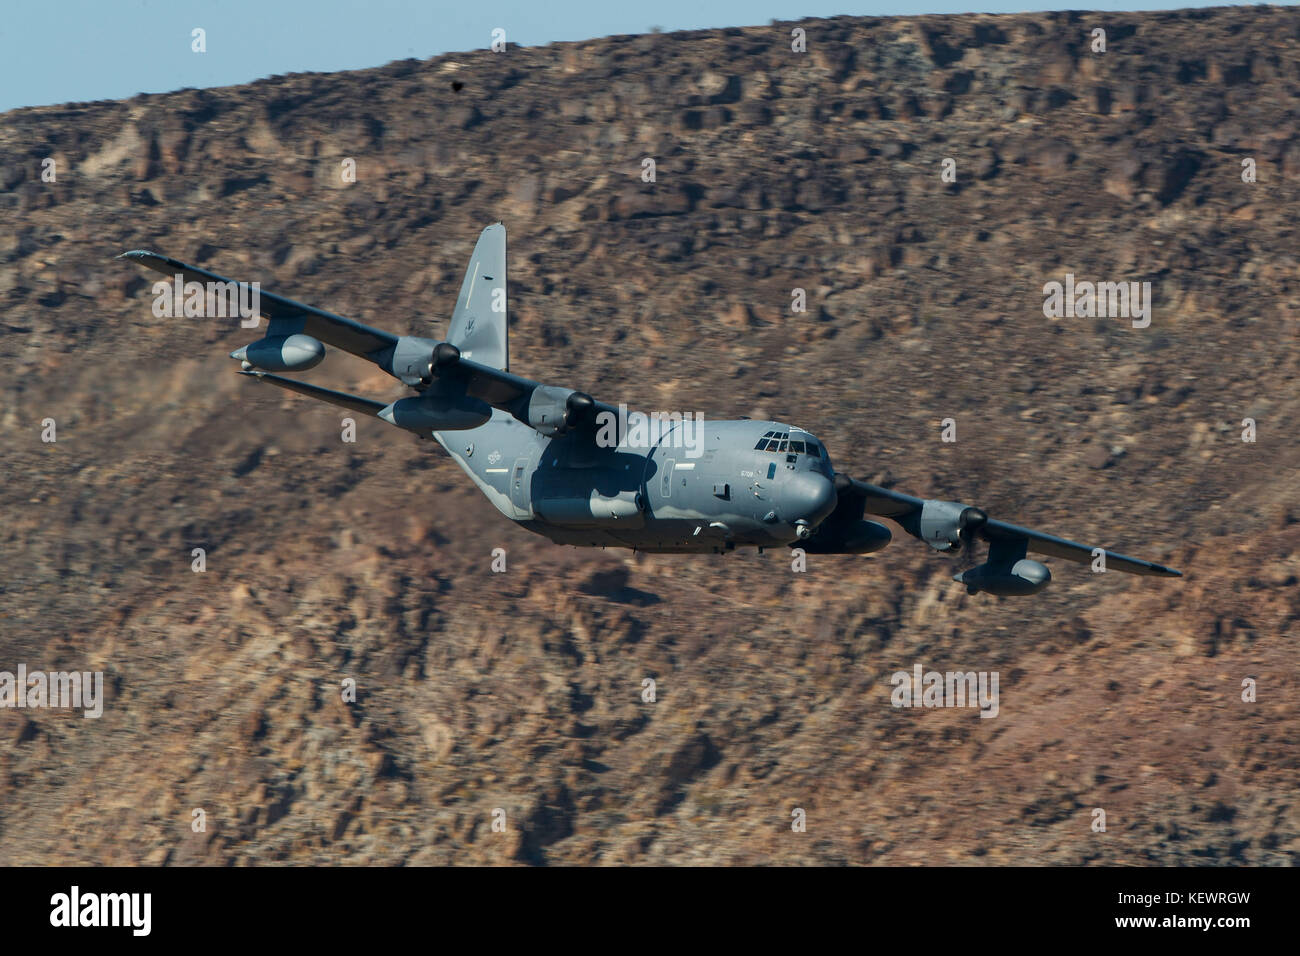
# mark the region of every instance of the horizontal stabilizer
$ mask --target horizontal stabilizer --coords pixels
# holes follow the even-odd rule
[[[358,396],[259,371],[253,370],[238,373],[273,384],[285,389],[363,414],[376,416],[387,407],[386,403],[368,399]]]

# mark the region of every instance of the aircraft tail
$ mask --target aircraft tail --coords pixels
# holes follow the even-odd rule
[[[508,338],[506,296],[506,232],[502,223],[494,223],[483,230],[476,244],[464,278],[448,330],[447,341],[459,348],[463,357],[500,370],[508,370]]]

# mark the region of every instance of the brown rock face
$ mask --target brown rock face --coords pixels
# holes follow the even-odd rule
[[[1297,863],[1300,718],[1294,681],[1300,629],[1297,191],[1300,10],[1260,7],[1208,11],[830,20],[452,55],[345,74],[284,76],[241,87],[18,111],[0,117],[0,299],[4,448],[0,501],[0,668],[103,672],[103,715],[0,708],[0,858],[9,863]],[[111,256],[146,247],[397,332],[442,335],[477,231],[498,218],[509,226],[514,370],[640,408],[776,417],[816,431],[839,470],[1185,568],[1183,581],[1140,579],[1052,561],[1053,584],[1032,600],[969,596],[949,578],[964,565],[903,536],[872,557],[810,557],[800,573],[785,552],[693,558],[562,549],[506,523],[437,449],[369,419],[344,443],[341,411],[238,379],[225,354],[257,336],[229,321],[153,317],[151,282]],[[1043,286],[1072,274],[1082,282],[1151,282],[1150,326],[1115,317],[1046,319]],[[999,709],[893,707],[893,674],[923,670],[997,673]],[[389,401],[402,393],[366,363],[332,352],[311,380]],[[807,53],[791,51],[793,27],[806,30]]]

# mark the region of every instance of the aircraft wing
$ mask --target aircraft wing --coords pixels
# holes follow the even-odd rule
[[[862,498],[865,513],[894,519],[909,533],[939,550],[958,545],[966,534],[981,537],[992,545],[1023,545],[1030,551],[1075,562],[1088,563],[1093,562],[1095,546],[1080,543],[992,518],[978,508],[958,503],[923,499],[836,474],[836,487],[839,495]],[[1160,564],[1103,549],[1106,569],[1142,575],[1181,577],[1181,572]]]
[[[277,335],[301,332],[342,350],[375,361],[375,354],[397,345],[398,336],[305,304],[263,291],[258,288],[260,314],[273,321],[279,320],[282,326],[274,331]],[[164,255],[144,250],[132,250],[115,257],[135,262],[169,277],[181,274],[185,282],[214,283],[246,285]]]
[[[440,390],[485,402],[550,437],[571,433],[594,444],[602,412],[618,417],[618,408],[571,389],[547,385],[507,372],[506,269],[506,234],[499,222],[482,230],[462,283],[446,341],[398,335],[260,289],[146,249],[125,252],[116,258],[137,263],[165,276],[203,285],[205,293],[218,284],[227,296],[238,291],[241,302],[250,302],[255,288],[258,313],[270,320],[269,336],[303,334],[377,364],[405,384],[425,393],[435,406],[440,399],[432,393]],[[385,404],[276,375],[265,369],[249,369],[244,373],[264,382],[361,413],[378,414]]]
[[[455,379],[464,383],[465,394],[511,414],[518,420],[547,435],[576,432],[595,440],[600,413],[611,415],[619,422],[619,407],[595,400],[585,393],[564,387],[546,385],[479,362],[459,358],[453,363],[435,367],[438,379]]]

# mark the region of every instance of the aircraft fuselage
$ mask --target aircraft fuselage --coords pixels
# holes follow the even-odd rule
[[[663,552],[720,552],[739,546],[776,546],[794,543],[815,529],[835,506],[833,472],[824,446],[811,433],[775,422],[746,420],[689,422],[670,425],[651,442],[600,447],[578,432],[550,439],[504,412],[495,411],[490,421],[475,429],[433,433],[439,442],[503,515],[557,543]]]

